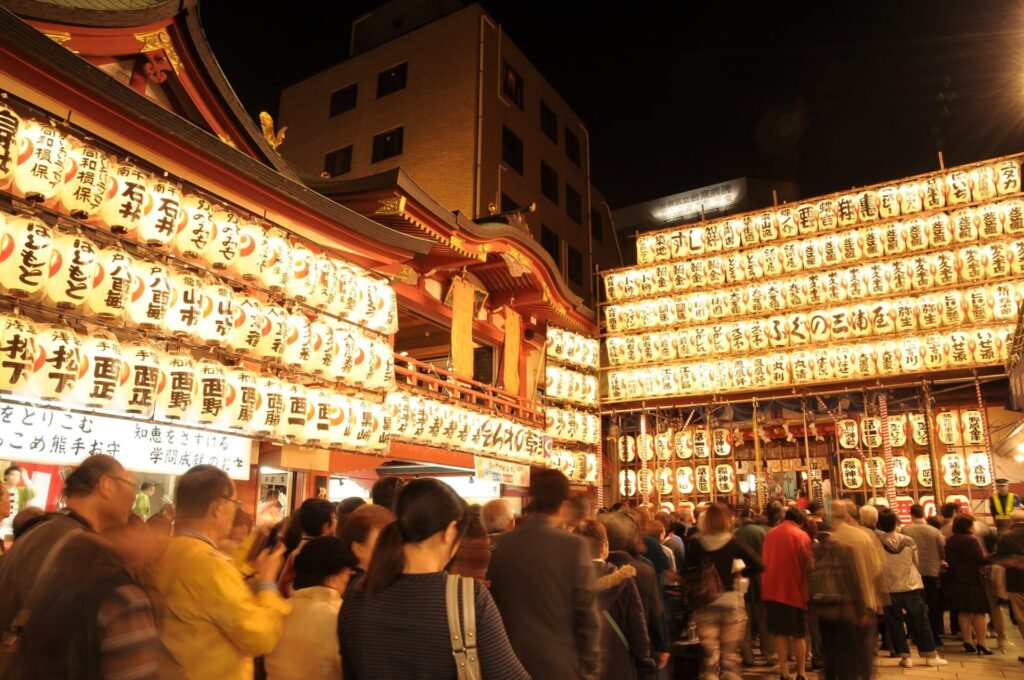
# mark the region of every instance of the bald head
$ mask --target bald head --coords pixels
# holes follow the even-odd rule
[[[503,499],[495,499],[485,504],[481,510],[481,520],[486,530],[490,534],[494,534],[503,533],[511,530],[515,524],[515,516],[511,506],[508,502]]]
[[[832,518],[833,524],[846,523],[846,524],[855,523],[856,511],[856,507],[851,501],[845,500],[834,501],[832,507]]]

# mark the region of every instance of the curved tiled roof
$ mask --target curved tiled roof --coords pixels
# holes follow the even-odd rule
[[[183,3],[179,0],[2,0],[1,5],[19,16],[50,22],[93,27],[115,27],[140,26],[173,17],[182,7]],[[195,4],[194,1],[183,4]]]

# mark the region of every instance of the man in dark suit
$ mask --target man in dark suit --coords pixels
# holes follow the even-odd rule
[[[532,501],[532,513],[520,521],[514,530],[502,536],[496,543],[488,572],[493,597],[500,611],[515,653],[534,680],[566,680],[596,676],[598,660],[598,621],[595,606],[596,585],[588,547],[584,539],[559,529],[563,505],[569,496],[569,480],[558,470],[540,470],[531,474],[530,493]]]

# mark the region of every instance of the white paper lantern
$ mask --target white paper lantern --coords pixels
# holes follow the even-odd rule
[[[947,334],[950,348],[950,363],[951,367],[959,367],[968,366],[974,363],[972,347],[973,337],[966,333],[957,331]]]
[[[718,492],[726,494],[733,493],[735,486],[735,471],[732,465],[728,464],[720,464],[715,467],[715,484]]]
[[[989,365],[1000,361],[1003,353],[1002,348],[1002,340],[992,330],[986,329],[979,329],[974,331],[973,336],[969,340],[969,347],[971,348],[973,363],[981,365]]]
[[[18,158],[19,148],[18,140],[19,132],[22,122],[19,116],[2,102],[0,102],[0,189],[6,190],[11,182]]]
[[[14,314],[0,314],[0,393],[25,393],[29,391],[38,354],[37,340],[38,331],[34,323],[28,318]]]
[[[1002,236],[1003,232],[1003,215],[1001,207],[997,204],[991,203],[979,206],[976,210],[976,214],[978,219],[978,235],[981,240],[990,240]]]
[[[250,296],[234,297],[232,327],[228,342],[228,346],[231,350],[247,354],[254,351],[260,340],[264,326],[264,319],[261,310],[262,306],[258,300]]]
[[[35,341],[36,354],[32,367],[31,381],[32,391],[40,397],[49,400],[64,400],[69,398],[81,374],[82,367],[81,342],[76,333],[68,327],[53,325],[44,325],[38,328]]]
[[[291,245],[290,256],[290,264],[291,270],[287,278],[284,289],[287,295],[299,301],[305,301],[311,298],[314,294],[316,283],[313,267],[314,254],[305,244],[298,242]]]
[[[934,256],[921,255],[901,261],[907,270],[909,282],[913,289],[925,291],[932,289],[936,284],[935,277],[940,263],[936,263]],[[901,289],[901,293],[906,289]]]
[[[46,282],[51,258],[53,237],[51,229],[42,222],[34,218],[9,215],[1,215],[0,226],[3,230],[0,240],[0,286],[6,294],[21,298],[32,296],[41,290]]]
[[[279,291],[283,290],[291,273],[290,260],[291,248],[286,231],[278,228],[272,228],[267,230],[266,238],[259,266],[259,280],[261,285],[273,291]]]
[[[941,325],[948,327],[953,326],[957,326],[964,322],[966,317],[966,307],[961,292],[956,290],[950,290],[944,292],[939,296],[942,306],[940,314]]]
[[[924,360],[925,366],[930,370],[942,370],[948,368],[950,360],[949,358],[950,350],[948,340],[945,335],[939,334],[930,334],[925,337],[923,342]]]
[[[69,149],[62,133],[54,127],[44,122],[32,119],[22,119],[17,134],[18,153],[11,178],[10,190],[14,195],[46,204],[52,204],[60,195],[69,163],[68,154]]]
[[[181,188],[177,184],[166,177],[156,177],[150,179],[136,236],[140,241],[154,247],[161,248],[169,246],[177,234],[185,218],[181,208],[182,200]]]
[[[899,346],[900,365],[902,373],[915,373],[925,369],[924,356],[925,353],[924,344],[920,338],[914,337],[901,339]]]
[[[264,375],[257,378],[257,402],[254,416],[252,420],[252,431],[259,436],[276,436],[282,424],[282,419],[284,408],[284,388],[280,379],[274,376]]]
[[[971,202],[971,179],[970,175],[967,171],[960,169],[955,169],[947,173],[945,177],[945,191],[947,204],[950,206],[959,205]]]
[[[234,292],[229,286],[216,279],[206,281],[203,287],[203,306],[197,330],[197,335],[200,340],[210,346],[221,346],[230,347],[234,330],[234,324],[236,320]]]
[[[396,294],[387,281],[383,280],[375,280],[372,290],[372,297],[373,309],[366,322],[367,327],[375,331],[386,334],[392,334],[396,332],[398,327],[397,314],[397,301]],[[675,322],[671,314],[667,312],[662,325],[670,325]]]
[[[215,230],[212,219],[212,213],[213,207],[205,197],[194,193],[184,194],[181,205],[182,218],[178,223],[178,229],[173,241],[173,250],[177,255],[194,260],[200,260],[215,235]]]
[[[109,183],[104,201],[95,219],[102,226],[117,234],[133,235],[137,232],[145,210],[151,177],[128,160],[113,164]]]
[[[134,260],[118,244],[114,243],[98,250],[94,263],[92,281],[86,296],[85,307],[92,316],[108,319],[120,319],[125,313],[131,292],[134,268]]]
[[[877,192],[878,200],[878,217],[881,219],[887,219],[897,217],[901,214],[899,198],[899,188],[894,185],[879,188]]]
[[[225,369],[225,375],[223,407],[217,421],[218,426],[235,430],[244,431],[251,429],[257,406],[260,400],[257,375],[251,371],[241,366]]]
[[[945,214],[941,213],[926,220],[919,218],[914,218],[907,220],[903,223],[903,232],[907,250],[912,252],[925,250],[929,248],[930,243],[929,238],[934,225],[940,233],[948,231],[948,226],[942,226],[949,223]]]
[[[876,349],[876,363],[878,375],[889,376],[900,374],[901,370],[901,366],[899,350],[899,346],[896,342],[890,341],[885,341],[877,344]]]
[[[873,377],[877,374],[876,357],[876,350],[873,344],[866,343],[857,345],[852,348],[857,374],[859,378],[868,378]]]
[[[164,319],[164,327],[167,332],[179,336],[189,336],[196,333],[204,306],[204,297],[203,284],[198,275],[188,270],[179,269],[171,272],[168,281],[170,290],[167,308],[167,313]]]
[[[241,250],[240,243],[240,226],[241,220],[236,212],[221,205],[215,205],[211,211],[212,233],[201,254],[201,258],[210,264],[213,269],[227,269],[234,266]]]
[[[47,301],[59,308],[70,309],[83,305],[94,281],[97,246],[85,237],[75,233],[59,232],[54,237],[51,250],[47,281],[44,288]]]
[[[1001,241],[991,243],[981,249],[981,253],[985,268],[985,278],[994,279],[1009,276],[1019,272],[1019,266],[1016,261],[1016,254],[1006,242]]]
[[[945,207],[946,203],[946,188],[943,176],[931,176],[920,182],[924,210],[933,210]]]
[[[170,296],[169,271],[166,265],[151,261],[136,261],[133,273],[131,296],[128,303],[128,318],[133,324],[142,328],[157,328],[162,325],[167,312]]]
[[[119,386],[126,373],[123,355],[117,338],[108,332],[97,329],[92,329],[81,338],[81,366],[78,379],[72,394],[73,400],[87,407],[106,408],[114,404]]]
[[[873,456],[865,459],[866,474],[869,485],[875,488],[882,488],[886,485],[885,466],[884,459],[879,456]]]
[[[72,216],[81,219],[87,219],[96,215],[103,203],[114,161],[103,151],[96,147],[71,138],[66,138],[69,149],[63,185],[60,196],[60,208]],[[0,111],[0,128],[3,124],[2,111]]]
[[[245,280],[256,280],[260,277],[261,266],[267,246],[267,232],[264,227],[250,220],[251,221],[242,221],[238,228],[238,240],[239,244],[237,254],[232,264],[232,269]]]
[[[283,352],[288,331],[288,323],[289,315],[281,306],[270,304],[260,306],[261,325],[260,336],[253,350],[256,357],[277,360]]]
[[[338,274],[334,260],[327,255],[323,254],[312,259],[311,263],[312,267],[313,287],[308,303],[315,308],[322,309],[331,309],[338,285]]]
[[[212,424],[219,420],[224,410],[227,393],[226,372],[224,366],[216,361],[205,359],[196,362],[196,398],[188,415],[189,419],[205,424]]]
[[[956,487],[963,486],[967,480],[967,472],[965,468],[964,458],[962,454],[956,453],[947,453],[942,456],[941,462],[943,470],[943,475],[946,485]]]
[[[863,466],[860,460],[855,458],[845,458],[841,460],[840,466],[843,485],[846,489],[859,489],[864,485]]]
[[[154,411],[161,374],[161,354],[147,343],[137,342],[122,345],[121,350],[123,365],[122,374],[115,399],[119,409],[128,413],[148,415]]]
[[[857,196],[854,194],[845,194],[836,197],[835,201],[837,221],[838,227],[851,226],[858,222],[857,212]]]
[[[989,200],[997,196],[996,179],[996,166],[992,165],[975,167],[970,172],[970,180],[972,200],[976,201],[983,200]]]
[[[311,341],[311,323],[309,318],[299,310],[288,315],[287,320],[285,339],[281,357],[283,363],[287,366],[301,368],[310,357]]]
[[[333,326],[321,319],[317,319],[310,324],[310,350],[309,355],[302,368],[307,372],[318,374],[325,372],[329,367],[335,353]]]
[[[1006,160],[995,165],[996,187],[998,195],[1007,195],[1020,192],[1021,188],[1021,179],[1020,166],[1016,160]]]
[[[197,397],[196,363],[189,354],[181,352],[167,352],[160,357],[160,378],[157,389],[156,408],[158,417],[171,420],[178,420],[186,418],[195,404]]]
[[[284,438],[298,444],[305,443],[307,435],[306,424],[309,418],[312,405],[306,388],[302,385],[295,383],[289,383],[284,386],[284,409],[280,433]]]
[[[978,240],[979,219],[974,208],[962,208],[952,213],[951,218],[954,240],[959,243],[972,242]]]

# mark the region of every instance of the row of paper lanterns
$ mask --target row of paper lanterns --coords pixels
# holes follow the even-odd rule
[[[736,473],[733,465],[726,463],[715,465],[679,466],[674,469],[666,467],[655,470],[648,468],[642,468],[638,470],[626,469],[620,470],[618,477],[620,494],[625,497],[632,497],[638,495],[652,495],[656,492],[662,496],[671,494],[675,490],[682,494],[697,494],[706,495],[715,492],[725,494],[734,493],[736,486]]]
[[[553,449],[551,453],[552,466],[561,471],[572,481],[581,482],[589,484],[596,484],[598,479],[598,456],[593,453],[585,453],[560,449]]]
[[[936,436],[939,442],[947,446],[981,446],[986,442],[985,420],[981,411],[977,409],[943,410],[935,414]],[[877,417],[863,417],[859,419],[843,418],[836,421],[836,436],[839,447],[843,449],[856,449],[860,447],[876,449],[883,445],[882,432],[882,420]],[[903,447],[908,442],[907,423],[909,419],[912,441],[919,446],[926,446],[928,442],[927,422],[924,413],[911,413],[906,415],[889,416],[888,421],[890,444],[894,447]]]
[[[586,406],[596,406],[598,399],[598,382],[595,376],[555,366],[549,365],[546,368],[545,396]]]
[[[858,264],[864,261],[950,247],[956,244],[972,244],[980,238],[985,241],[1024,234],[1024,200],[1013,200],[957,210],[950,216],[940,212],[928,218],[868,227],[818,238],[789,241],[739,253],[627,270],[618,270],[605,274],[606,292],[610,301],[669,292],[682,292],[779,277],[846,264]]]
[[[906,337],[901,339],[851,345],[842,345],[751,356],[719,361],[700,361],[647,368],[611,370],[608,377],[608,401],[615,401],[781,387],[799,384],[823,383],[913,374],[924,371],[985,366],[1005,362],[1009,343],[1015,327],[1008,325]]]
[[[370,389],[389,389],[394,383],[392,347],[385,339],[365,333],[361,328],[325,315],[312,320],[303,309],[290,310],[236,291],[217,278],[131,256],[116,244],[101,248],[81,234],[59,233],[51,239],[48,227],[35,219],[0,215],[0,225],[4,247],[0,251],[0,290],[9,295],[42,303],[60,310],[77,311],[93,318],[229,350]],[[37,274],[27,278],[24,258],[13,253],[39,246]],[[394,297],[378,296],[375,301],[391,300],[391,309],[380,308],[366,320],[371,326],[385,323],[382,318],[393,314]],[[364,304],[356,304],[363,295],[352,295],[353,309],[370,309]],[[353,284],[348,291],[360,290]]]
[[[454,448],[467,452],[522,460],[544,465],[550,462],[545,451],[544,431],[498,415],[474,410],[452,403],[448,403],[405,390],[398,390],[390,393],[386,399],[391,413],[391,437],[446,448]]]
[[[754,352],[871,337],[887,336],[996,323],[1008,323],[1016,320],[1024,300],[1024,280],[1015,284],[1007,282],[958,290],[845,306],[709,325],[628,335],[613,335],[605,339],[609,363],[613,366],[628,366],[711,356],[745,355]]]
[[[976,450],[963,453],[953,451],[943,454],[940,459],[944,485],[954,487],[973,486],[985,488],[992,484],[992,476],[989,455],[983,451]],[[839,471],[844,487],[848,489],[860,489],[866,484],[874,489],[886,486],[885,461],[882,456],[868,456],[863,459],[852,457],[841,458]],[[920,454],[914,457],[912,470],[910,457],[904,456],[892,456],[892,479],[894,487],[905,488],[911,485],[915,471],[918,484],[923,487],[933,487],[931,460],[929,454]]]
[[[97,327],[82,335],[65,326],[38,324],[21,315],[0,316],[0,392],[37,400],[124,413],[143,418],[202,425],[254,436],[281,439],[292,443],[358,449],[380,450],[387,447],[388,413],[384,406],[326,388],[312,387],[240,366],[229,367],[209,358],[196,360],[189,352],[178,349],[163,349],[148,341],[120,342],[113,334]]]
[[[552,438],[564,441],[577,442],[590,445],[595,445],[599,443],[601,438],[601,428],[600,417],[595,414],[552,407],[544,407],[546,435]]]
[[[194,192],[184,191],[173,178],[156,176],[129,162],[118,162],[111,155],[44,122],[19,116],[1,104],[0,115],[18,130],[9,138],[0,138],[14,162],[0,169],[0,189],[64,212],[99,228],[182,257],[201,267],[215,269],[383,333],[394,333],[398,326],[394,294],[386,281],[370,275],[363,269],[322,252],[316,252],[282,228],[264,224]],[[48,239],[34,219],[31,226],[19,222],[4,233],[1,249],[18,268],[28,256],[31,271],[43,271],[50,264]],[[20,290],[8,267],[0,282],[10,289]],[[25,238],[36,246],[26,250]],[[90,263],[79,267],[92,269]]]
[[[726,457],[732,452],[735,439],[734,433],[725,428],[698,428],[668,428],[656,433],[641,433],[634,435],[621,435],[616,441],[617,456],[620,461],[628,463],[638,459],[643,462],[654,460],[666,461],[676,458],[681,459],[719,457]]]
[[[794,277],[771,282],[724,289],[715,292],[666,296],[608,305],[604,309],[607,330],[613,333],[708,322],[707,320],[809,308],[823,305],[916,292],[926,292],[956,285],[998,280],[1024,273],[1024,239],[1011,242],[996,242],[983,247],[970,246],[960,249],[915,256],[889,262],[879,262],[826,272]]]
[[[596,370],[599,366],[600,352],[599,341],[593,338],[585,337],[577,333],[554,327],[548,326],[546,333],[546,356]]]
[[[924,178],[791,204],[703,224],[661,232],[640,235],[637,240],[637,260],[640,264],[677,259],[714,252],[729,251],[820,232],[826,232],[858,225],[978,202],[1018,193],[1021,189],[1020,166],[1016,160],[1010,159],[968,168],[958,168]]]

